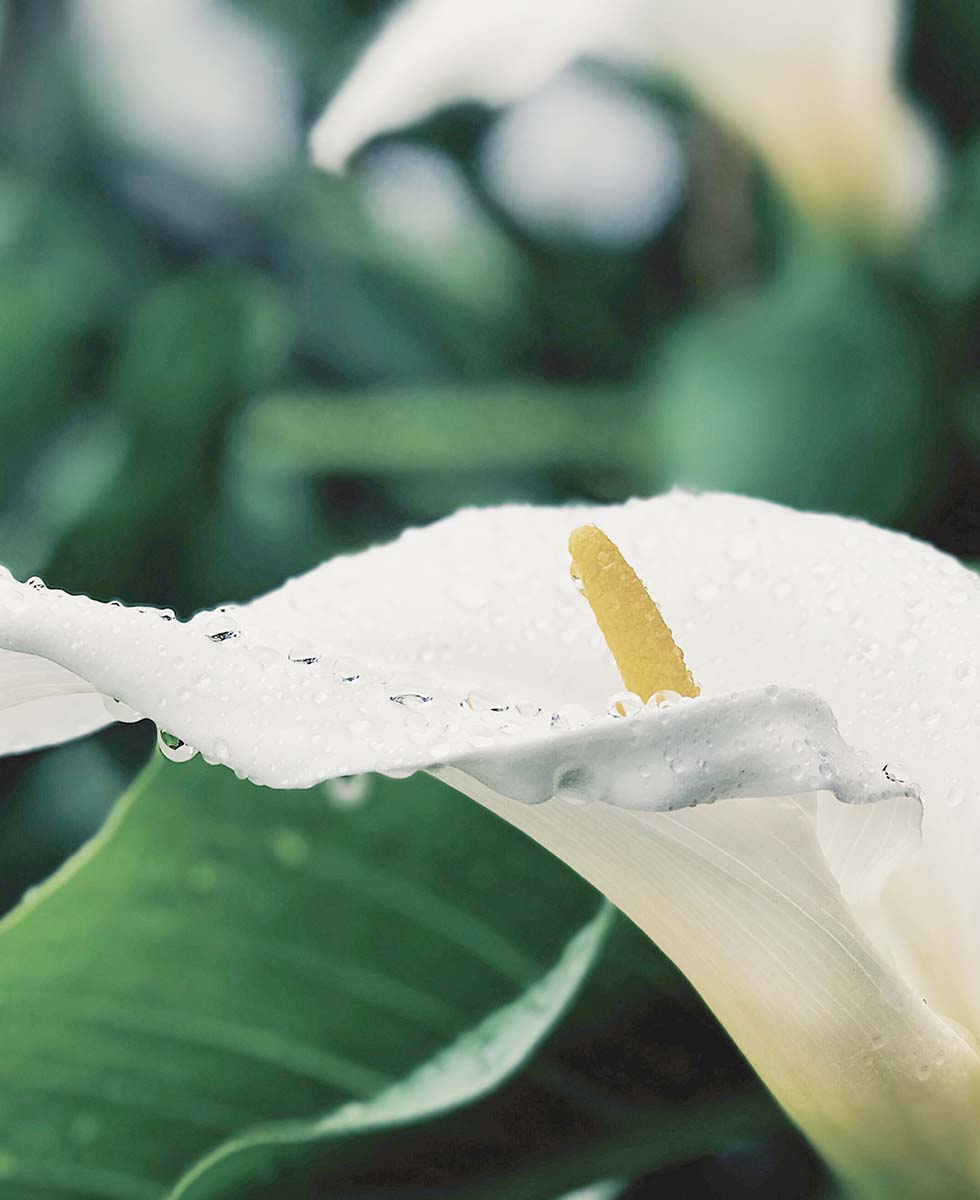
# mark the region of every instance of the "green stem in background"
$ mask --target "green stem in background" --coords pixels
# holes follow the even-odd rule
[[[234,443],[239,462],[249,470],[297,475],[350,471],[405,473],[502,469],[544,469],[571,466],[621,466],[627,454],[629,423],[609,417],[628,403],[628,392],[614,387],[578,388],[512,383],[482,385],[423,387],[383,391],[277,393],[258,400],[246,411],[237,428]]]

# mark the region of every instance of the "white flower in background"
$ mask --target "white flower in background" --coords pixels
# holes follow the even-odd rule
[[[83,51],[82,66],[108,120],[133,144],[208,179],[238,184],[280,168],[291,161],[298,143],[298,93],[294,68],[284,49],[261,27],[225,0],[74,0],[74,30]]]
[[[980,583],[955,561],[914,540],[848,519],[805,514],[732,496],[674,494],[615,507],[507,508],[465,512],[383,547],[332,561],[249,604],[178,621],[170,613],[108,605],[7,578],[0,584],[0,750],[14,752],[88,732],[113,716],[153,718],[168,756],[186,758],[192,747],[263,784],[297,787],[365,771],[430,770],[553,850],[631,916],[688,974],[787,1111],[856,1189],[891,1197],[974,1197],[980,1184],[980,871]],[[569,576],[569,535],[579,585]],[[657,597],[659,612],[629,564]]]
[[[522,0],[406,0],[369,48],[312,131],[314,160],[328,169],[341,169],[357,148],[376,134],[410,125],[440,107],[464,99],[503,105],[531,92],[578,59],[589,56],[676,82],[750,143],[800,205],[825,218],[900,230],[916,223],[933,197],[937,179],[937,157],[927,134],[900,91],[894,72],[900,19],[897,0]]]
[[[682,145],[673,121],[661,110],[622,87],[573,69],[503,114],[494,125],[481,149],[481,173],[490,194],[527,226],[546,236],[556,233],[616,248],[633,246],[650,236],[673,214],[682,199],[686,172]]]

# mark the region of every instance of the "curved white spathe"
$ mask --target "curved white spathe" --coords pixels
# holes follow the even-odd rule
[[[375,39],[312,130],[313,161],[328,169],[341,170],[358,147],[378,134],[409,125],[447,104],[468,99],[501,105],[533,91],[565,67],[588,55],[676,81],[755,149],[800,204],[830,220],[867,224],[886,232],[905,231],[920,219],[935,196],[939,175],[938,155],[926,129],[901,92],[896,76],[899,7],[896,0],[730,0],[493,0],[406,0]]]
[[[93,692],[146,715],[212,759],[274,786],[296,786],[364,770],[429,768],[551,848],[620,905],[679,963],[721,1018],[771,1089],[832,1162],[856,1181],[909,1196],[971,1195],[980,1180],[974,1118],[980,1101],[980,942],[976,934],[980,901],[980,583],[955,561],[912,539],[844,518],[805,514],[735,496],[673,494],[620,506],[470,510],[361,555],[339,558],[247,605],[177,622],[172,614],[110,606],[6,579],[0,589],[0,684],[33,661],[40,686],[58,688],[59,719],[77,704],[78,728],[17,719],[18,707],[0,708],[0,748],[14,751],[82,731],[92,714]],[[703,691],[699,699],[643,708],[623,690],[591,612],[569,579],[567,535],[586,522],[597,524],[615,541],[657,601]]]

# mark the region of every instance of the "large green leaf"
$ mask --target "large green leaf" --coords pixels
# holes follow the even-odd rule
[[[573,936],[555,967],[517,999],[493,1013],[442,1052],[365,1103],[354,1101],[314,1121],[285,1123],[249,1131],[216,1150],[190,1172],[171,1194],[173,1200],[210,1200],[218,1196],[234,1196],[257,1179],[268,1179],[294,1163],[302,1164],[317,1150],[321,1170],[329,1142],[366,1137],[380,1131],[441,1115],[488,1092],[524,1061],[566,1006],[594,960],[611,920],[612,910],[604,905],[595,918]]]
[[[0,925],[0,1196],[26,1200],[162,1200],[183,1176],[187,1200],[299,1199],[328,1179],[330,1196],[388,1196],[492,1194],[492,1180],[510,1176],[514,1195],[537,1200],[600,1176],[699,1155],[779,1122],[770,1101],[736,1075],[734,1096],[709,1090],[705,1106],[678,1107],[655,1088],[651,1104],[622,1103],[590,1074],[580,1032],[558,1053],[538,1060],[497,1100],[481,1097],[520,1064],[554,1024],[599,949],[607,916],[596,917],[596,894],[557,862],[489,814],[428,778],[334,785],[331,791],[273,792],[255,788],[222,769],[159,762],[150,767],[122,801],[103,833]],[[627,973],[622,954],[609,960],[607,985],[634,1002],[662,977],[653,952]],[[583,1011],[591,1036],[618,1008],[601,986]],[[366,801],[351,805],[351,790],[373,788]],[[701,1054],[713,1036],[702,1027],[696,1034]],[[631,942],[628,957],[643,960],[644,943]]]

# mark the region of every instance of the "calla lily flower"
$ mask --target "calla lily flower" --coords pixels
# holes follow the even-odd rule
[[[924,127],[903,96],[894,74],[900,10],[895,0],[738,0],[724,4],[711,0],[406,0],[368,49],[315,126],[311,140],[314,161],[327,169],[342,169],[355,150],[373,136],[411,124],[444,105],[461,100],[506,104],[538,88],[559,71],[586,55],[676,82],[750,144],[802,207],[827,220],[898,233],[915,224],[932,201],[938,177],[936,152]]]
[[[0,751],[15,752],[83,734],[114,718],[150,717],[168,757],[203,756],[271,787],[297,787],[356,772],[429,770],[554,851],[626,912],[687,974],[788,1113],[857,1192],[894,1196],[975,1197],[980,1187],[980,930],[980,734],[980,583],[955,561],[920,542],[846,518],[799,513],[753,499],[678,493],[612,507],[514,507],[466,511],[382,547],[333,560],[251,603],[178,620],[169,612],[100,603],[6,576],[0,586]]]

